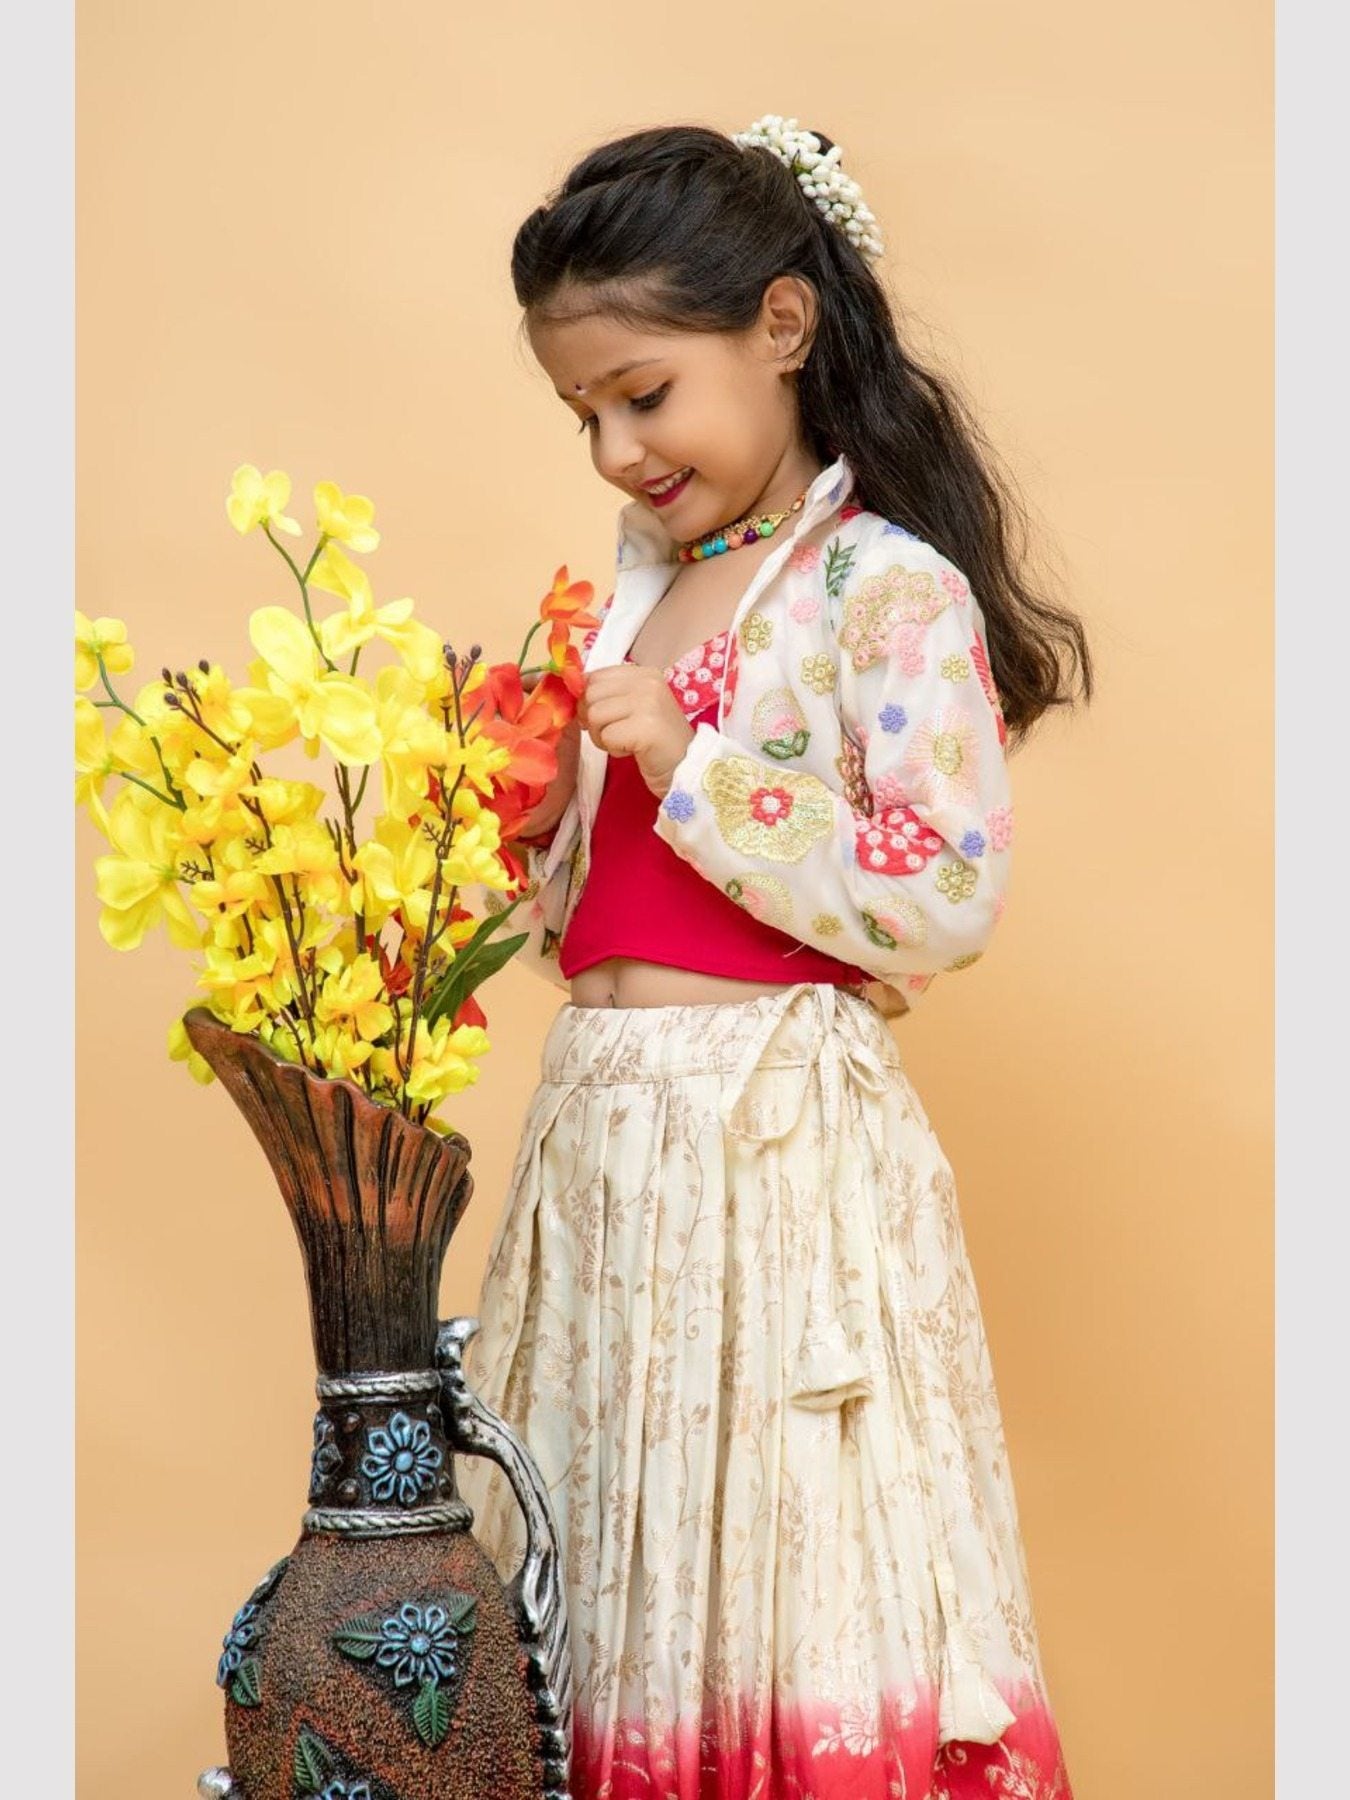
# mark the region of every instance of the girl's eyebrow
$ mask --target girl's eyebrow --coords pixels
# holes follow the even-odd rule
[[[635,369],[647,366],[661,359],[655,358],[636,360],[620,365],[590,384],[576,384],[574,391],[578,394],[585,393],[589,387],[602,387],[623,375]],[[555,389],[559,397],[566,400],[571,398],[569,394],[564,394],[561,390]]]

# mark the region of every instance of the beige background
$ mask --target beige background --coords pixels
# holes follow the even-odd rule
[[[210,654],[242,674],[250,608],[286,596],[264,543],[235,536],[222,511],[231,469],[246,460],[292,472],[303,522],[317,478],[373,496],[385,541],[370,566],[380,600],[410,591],[445,636],[509,656],[559,561],[608,592],[614,508],[566,414],[518,344],[507,267],[513,229],[578,152],[620,130],[690,119],[732,131],[772,108],[837,137],[888,237],[887,274],[927,349],[960,378],[1058,548],[1060,574],[1093,635],[1102,689],[1090,715],[1049,721],[1013,770],[1020,828],[1010,908],[992,954],[966,978],[941,981],[896,1036],[955,1168],[1007,1426],[1048,1676],[1078,1800],[1268,1795],[1271,1781],[1272,769],[1272,18],[1256,0],[1102,9],[1064,3],[728,7],[692,0],[671,11],[583,0],[573,9],[339,4],[86,3],[78,15],[78,604],[127,619],[145,672]],[[81,1793],[176,1800],[224,1749],[215,1651],[234,1607],[295,1536],[307,1481],[313,1374],[298,1254],[263,1160],[221,1089],[197,1090],[163,1055],[164,1032],[188,991],[186,960],[160,940],[120,957],[97,936],[91,864],[100,842],[79,822],[78,1302],[79,1702]],[[509,969],[487,994],[496,1050],[453,1116],[474,1142],[478,1193],[446,1267],[444,1310],[469,1312],[557,991]]]

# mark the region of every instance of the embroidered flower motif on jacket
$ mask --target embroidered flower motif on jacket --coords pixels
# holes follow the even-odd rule
[[[775,877],[759,873],[733,879],[726,884],[725,892],[738,904],[762,923],[781,929],[791,917],[791,900],[785,882]]]
[[[732,757],[710,765],[704,776],[704,787],[712,801],[718,828],[726,842],[736,849],[777,862],[798,862],[814,844],[833,830],[833,809],[827,787],[815,777],[783,771],[770,786],[761,781],[759,765],[750,758]]]
[[[833,692],[838,678],[838,667],[834,659],[826,653],[816,653],[803,657],[801,665],[801,679],[812,692],[823,696]]]
[[[839,636],[840,644],[850,652],[854,669],[860,672],[889,654],[895,636],[904,625],[927,627],[951,602],[952,596],[935,578],[931,571],[909,569],[901,563],[864,580],[847,598]]]
[[[977,800],[979,789],[979,751],[977,735],[968,714],[954,705],[945,705],[915,727],[904,763],[916,792],[935,801],[954,799],[963,807]]]
[[[781,687],[771,690],[758,701],[752,715],[752,731],[763,753],[780,761],[803,755],[808,745],[810,735],[804,715],[790,689]]]
[[[917,813],[906,805],[883,811],[870,818],[859,820],[856,834],[857,854],[860,865],[883,874],[913,875],[924,871],[933,857],[945,847],[941,835],[927,829]]]
[[[756,654],[768,648],[773,636],[773,621],[760,612],[751,612],[741,626],[740,639],[746,654]]]

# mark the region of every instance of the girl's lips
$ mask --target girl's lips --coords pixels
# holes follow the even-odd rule
[[[662,493],[647,492],[647,497],[654,506],[661,507],[668,505],[684,491],[692,477],[692,469],[684,478],[673,487]]]

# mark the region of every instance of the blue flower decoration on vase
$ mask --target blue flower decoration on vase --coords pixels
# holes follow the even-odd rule
[[[391,1416],[386,1427],[371,1427],[366,1434],[367,1451],[361,1462],[362,1473],[370,1479],[372,1494],[378,1501],[396,1498],[401,1505],[409,1506],[415,1503],[421,1493],[431,1490],[443,1459],[441,1449],[430,1442],[430,1428],[426,1421],[411,1419],[399,1410]]]
[[[256,1615],[259,1608],[251,1601],[245,1603],[235,1615],[230,1628],[223,1640],[223,1651],[218,1663],[216,1681],[218,1686],[225,1688],[242,1663],[245,1652],[254,1644],[257,1636]]]
[[[379,1666],[393,1670],[395,1685],[402,1686],[429,1681],[452,1681],[459,1669],[459,1634],[444,1607],[434,1603],[423,1606],[407,1602],[395,1615],[383,1619],[380,1629],[383,1641],[374,1659]]]

